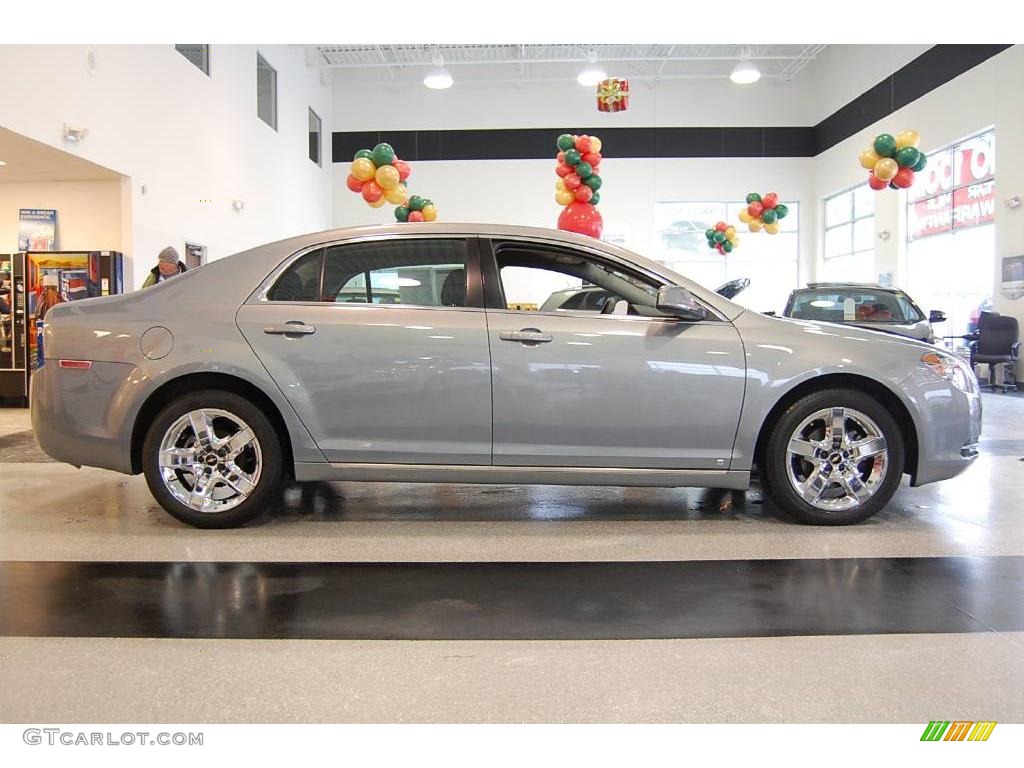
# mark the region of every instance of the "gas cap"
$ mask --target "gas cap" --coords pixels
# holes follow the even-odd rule
[[[154,360],[158,360],[167,356],[171,351],[173,347],[173,336],[170,330],[161,326],[155,326],[146,330],[141,337],[140,344],[142,353],[147,359]]]

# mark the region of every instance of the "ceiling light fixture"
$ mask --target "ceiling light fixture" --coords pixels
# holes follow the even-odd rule
[[[750,52],[745,50],[740,55],[740,59],[733,69],[730,75],[730,79],[733,83],[740,84],[751,84],[759,80],[761,76],[761,72],[757,67],[750,59]]]
[[[444,67],[444,63],[443,56],[439,53],[435,53],[432,60],[433,67],[427,73],[423,80],[423,84],[428,88],[437,90],[441,90],[449,88],[453,85],[454,80],[448,69]]]
[[[6,165],[6,162],[1,160],[0,161],[0,166],[2,166]]]
[[[593,87],[608,77],[603,69],[597,65],[597,58],[596,51],[592,49],[588,53],[587,60],[588,66],[581,71],[577,76],[577,80],[580,85],[587,87]]]

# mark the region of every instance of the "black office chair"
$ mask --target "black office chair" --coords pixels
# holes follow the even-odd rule
[[[1019,339],[1019,324],[1015,317],[985,312],[980,317],[976,341],[971,344],[972,353],[971,358],[972,365],[983,363],[990,366],[989,385],[994,389],[998,386],[1003,393],[1008,386],[1016,388],[1016,362],[1019,358],[1021,343]],[[999,366],[1003,366],[1003,385],[995,384],[996,370]]]

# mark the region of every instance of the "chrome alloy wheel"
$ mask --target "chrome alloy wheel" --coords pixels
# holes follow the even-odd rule
[[[786,466],[788,479],[799,496],[813,507],[826,511],[843,511],[856,508],[871,498],[884,481],[889,461],[887,442],[879,427],[870,417],[855,409],[837,406],[817,411],[804,420],[793,433],[787,445]]]
[[[217,513],[229,510],[244,502],[255,490],[260,478],[263,462],[260,445],[251,427],[236,415],[220,409],[197,409],[184,414],[171,424],[161,440],[158,463],[163,484],[176,500],[194,510],[207,513]]]

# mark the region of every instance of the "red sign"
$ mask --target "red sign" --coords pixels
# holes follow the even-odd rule
[[[916,239],[957,229],[978,226],[993,222],[996,202],[993,176],[995,171],[994,134],[986,134],[949,149],[929,155],[929,166],[919,174],[910,195],[911,202],[908,207],[909,240]]]

